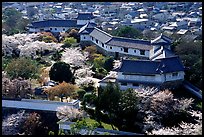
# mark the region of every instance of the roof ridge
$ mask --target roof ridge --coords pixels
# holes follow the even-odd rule
[[[106,32],[96,27],[93,28],[111,37],[112,38],[114,37],[110,34],[109,34]]]
[[[133,38],[121,37],[117,36],[113,36],[113,38],[120,38],[132,40],[138,40],[147,42],[151,42],[149,40],[137,39]]]
[[[132,61],[145,62],[162,62],[159,60],[153,60],[155,61],[151,60],[138,60],[126,59],[122,59],[125,61]]]

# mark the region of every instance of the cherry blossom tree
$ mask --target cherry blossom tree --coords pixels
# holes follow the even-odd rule
[[[179,99],[174,97],[172,93],[168,90],[163,91],[159,91],[158,89],[147,87],[148,88],[141,87],[143,88],[136,89],[135,92],[137,92],[140,100],[138,104],[139,112],[144,115],[143,129],[143,133],[153,134],[158,131],[158,135],[160,130],[169,130],[170,127],[174,127],[177,129],[181,124],[182,126],[182,121],[186,123],[187,123],[188,126],[191,122],[195,122],[195,119],[193,115],[189,112],[191,109],[191,104],[195,101],[191,98],[187,99],[188,98]]]
[[[59,119],[65,121],[72,121],[76,120],[75,121],[80,119],[84,117],[85,116],[85,112],[76,108],[75,108],[68,106],[61,106],[63,107],[59,107],[57,108],[57,112],[56,114],[58,118]]]

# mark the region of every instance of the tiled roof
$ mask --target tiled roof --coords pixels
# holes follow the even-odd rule
[[[76,27],[77,25],[77,24],[76,20],[47,20],[43,21],[33,22],[31,23],[34,28],[49,27]]]
[[[144,74],[142,75],[149,74],[156,74],[167,73],[180,71],[184,71],[184,68],[180,60],[177,56],[173,57],[160,59],[154,61],[148,60],[123,60],[121,65],[117,70],[117,71],[126,73],[135,74]]]
[[[161,48],[161,47],[155,50],[153,55],[151,56],[150,57],[151,61],[152,60],[162,54],[164,54],[165,59],[166,57],[169,58],[167,57],[172,57],[176,56],[171,50],[165,47]]]
[[[92,32],[94,28],[94,27],[98,26],[94,23],[92,23],[88,22],[87,24],[82,27],[79,31],[80,34],[88,34]]]
[[[151,44],[155,45],[153,44],[158,45],[170,45],[172,42],[172,40],[168,37],[162,34],[160,36],[155,39],[151,41]]]
[[[112,36],[109,34],[95,27],[95,29],[90,33],[90,37],[91,36],[100,41],[103,43],[105,43],[109,41],[110,39],[111,41]]]
[[[173,56],[175,57],[171,57],[160,59],[156,59],[159,61],[161,61],[159,68],[159,70],[163,71],[165,73],[173,72],[178,71],[183,71],[185,70],[183,65],[179,57],[177,56]]]
[[[125,47],[130,48],[135,48],[145,50],[150,50],[152,48],[151,45],[150,41],[142,40],[134,39],[119,37],[114,37],[108,42],[106,43],[113,46]]]
[[[78,13],[77,21],[78,20],[89,20],[94,18],[93,14],[89,12],[85,13]]]

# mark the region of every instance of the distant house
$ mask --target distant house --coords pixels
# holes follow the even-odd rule
[[[152,19],[156,21],[158,21],[162,23],[163,23],[167,20],[170,15],[168,12],[161,12],[159,13],[158,13],[152,16]]]
[[[170,25],[168,26],[172,27],[176,27],[174,28],[178,30],[181,29],[188,29],[188,22],[184,20],[182,20],[184,21],[174,22]]]
[[[201,24],[201,19],[199,18],[189,18],[188,26],[191,27],[197,26],[200,27],[202,23]]]
[[[177,34],[182,35],[190,34],[190,31],[186,29],[180,29],[177,33]]]
[[[121,90],[125,90],[128,88],[137,88],[141,85],[145,85],[157,87],[174,86],[181,84],[181,83],[184,79],[184,75],[185,75],[184,71],[184,67],[178,56],[173,56],[173,57],[158,59],[153,61],[151,60],[131,60],[123,59],[120,66],[115,70],[117,74],[115,82],[119,84]],[[100,85],[104,86],[108,83],[106,83],[103,78],[99,83],[100,83]]]
[[[133,11],[129,12],[129,13],[125,15],[125,18],[130,19],[132,19],[139,15],[139,13],[135,11]]]
[[[122,25],[128,26],[132,26],[132,27],[142,31],[145,29],[150,27],[153,23],[153,22],[148,19],[144,18],[143,19],[137,18],[134,19],[129,22],[122,22]]]
[[[175,32],[176,30],[176,26],[164,26],[160,28],[162,29],[161,30],[168,32]]]

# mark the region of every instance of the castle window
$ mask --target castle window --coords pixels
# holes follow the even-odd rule
[[[136,53],[136,50],[133,51]]]
[[[112,49],[112,47],[109,48]]]
[[[63,28],[63,31],[65,31],[65,28]]]
[[[49,29],[52,30],[52,28]]]
[[[171,75],[175,77],[179,75],[178,74],[177,72],[173,72],[175,73],[171,73],[173,74]]]
[[[133,83],[133,86],[139,86],[139,84],[137,83]]]
[[[124,52],[128,53],[128,48],[124,48]]]
[[[96,40],[97,45],[98,44],[98,40]]]
[[[121,52],[123,50],[121,47]]]
[[[123,86],[127,86],[127,83],[122,82],[121,85]]]
[[[140,55],[145,55],[145,50],[140,50]]]
[[[93,41],[93,37],[91,37],[92,39]]]
[[[57,28],[54,29],[57,30]]]
[[[102,47],[104,47],[104,44],[102,42]]]

